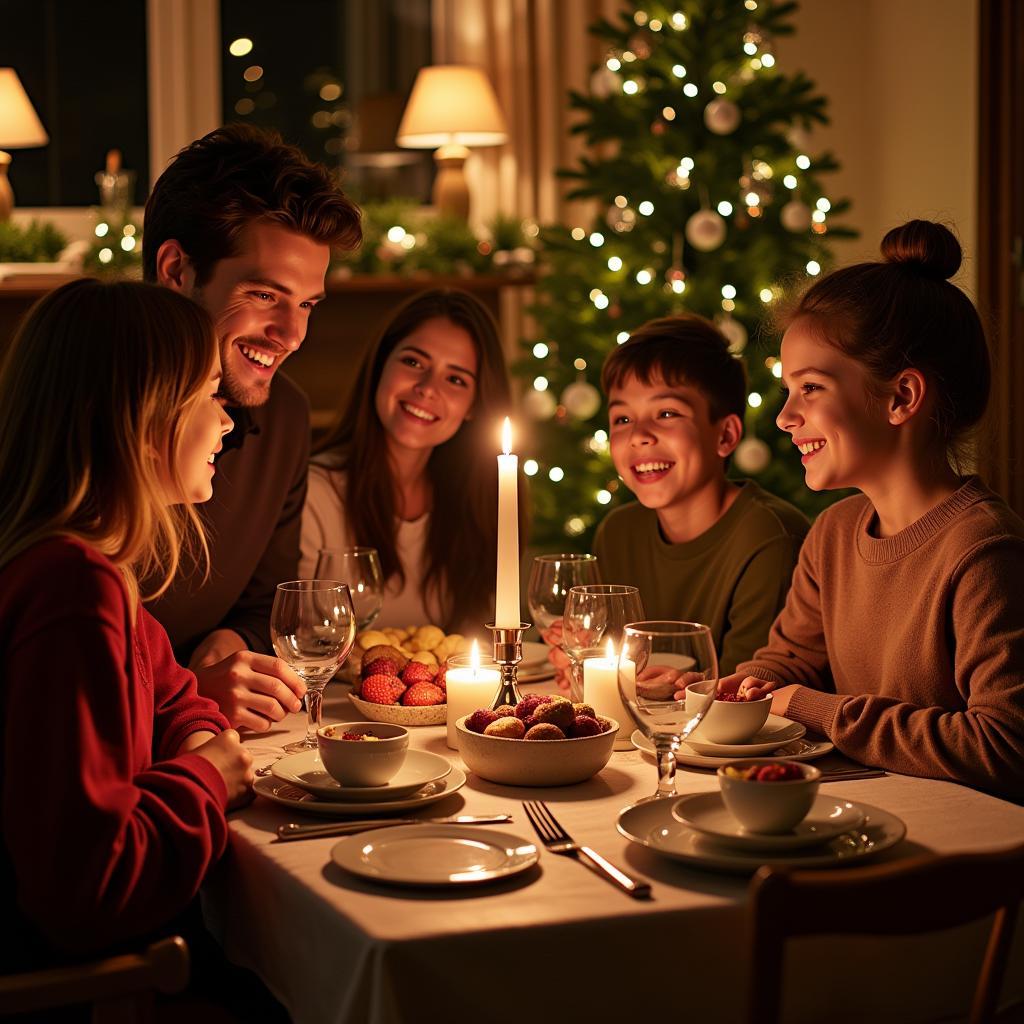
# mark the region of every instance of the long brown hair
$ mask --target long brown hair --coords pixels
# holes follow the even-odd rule
[[[397,345],[423,322],[437,318],[446,319],[469,332],[478,353],[477,391],[469,418],[450,440],[433,449],[426,469],[433,491],[421,590],[424,601],[434,595],[443,613],[443,626],[448,629],[487,613],[487,603],[492,594],[497,546],[497,426],[511,408],[511,390],[495,320],[485,306],[471,294],[458,289],[433,289],[417,294],[400,307],[366,355],[359,371],[352,399],[337,423],[315,450],[332,458],[317,460],[346,472],[344,492],[339,494],[345,508],[352,543],[376,547],[385,578],[406,579],[396,548],[396,486],[388,470],[387,435],[375,408],[375,398],[386,361]]]
[[[205,543],[197,514],[190,505],[169,506],[159,472],[165,463],[177,490],[183,490],[176,466],[182,425],[192,404],[206,394],[217,350],[212,321],[200,307],[170,290],[142,283],[104,283],[83,278],[55,290],[34,305],[17,334],[0,371],[0,567],[37,542],[55,535],[75,536],[103,553],[121,570],[133,602],[138,596],[138,579],[154,580],[154,598],[169,585],[189,538],[204,556]]]
[[[862,263],[836,270],[820,280],[781,313],[778,326],[784,329],[798,320],[805,321],[822,340],[863,364],[876,384],[888,382],[907,367],[923,372],[937,399],[933,415],[937,443],[944,446],[955,467],[962,461],[967,441],[983,417],[991,390],[991,365],[984,330],[975,307],[961,289],[949,281],[961,266],[962,250],[954,234],[942,224],[915,219],[890,230],[881,241],[882,261]]]

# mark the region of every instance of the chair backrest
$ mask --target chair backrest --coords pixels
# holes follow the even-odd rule
[[[996,914],[971,1007],[970,1024],[984,1024],[992,1020],[1012,940],[1017,908],[1024,894],[1024,845],[1000,852],[921,857],[883,865],[828,871],[792,871],[762,867],[752,879],[749,892],[748,954],[750,967],[748,1021],[752,1024],[776,1024],[780,1016],[785,940],[791,937],[828,934],[889,935],[917,934],[953,927]]]
[[[50,969],[0,977],[0,1016],[38,1011],[79,1004],[93,1004],[92,1024],[147,1024],[152,1018],[153,996],[155,992],[170,993],[181,991],[189,980],[189,957],[187,945],[181,937],[174,936],[149,946],[143,953],[122,955],[71,967]]]

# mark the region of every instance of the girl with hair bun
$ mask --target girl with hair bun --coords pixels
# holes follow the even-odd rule
[[[251,759],[213,702],[197,695],[195,675],[175,663],[167,635],[140,602],[167,587],[186,545],[205,552],[194,504],[212,496],[213,458],[231,424],[219,401],[220,366],[212,322],[199,306],[167,289],[136,283],[79,280],[50,293],[31,310],[0,369],[0,720],[0,910],[4,924],[0,958],[8,971],[38,965],[59,956],[95,953],[152,934],[186,910],[227,842],[226,808],[244,797],[252,780]],[[149,593],[139,594],[143,579],[155,581]]]
[[[961,248],[949,229],[928,221],[912,221],[888,232],[881,245],[883,259],[838,270],[812,286],[785,316],[782,356],[786,401],[776,420],[801,451],[807,485],[815,490],[857,487],[862,493],[833,505],[818,518],[804,543],[786,604],[771,628],[768,643],[719,685],[753,699],[772,691],[774,711],[829,737],[841,752],[859,761],[904,774],[951,780],[1023,801],[1024,786],[1024,522],[976,477],[959,472],[972,434],[984,415],[992,370],[978,312],[961,290],[948,281],[961,265]]]

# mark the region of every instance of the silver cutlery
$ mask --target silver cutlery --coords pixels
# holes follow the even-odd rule
[[[576,843],[554,817],[543,801],[524,801],[523,807],[531,824],[547,850],[553,853],[572,856],[616,885],[635,898],[645,898],[651,896],[651,887],[648,883],[637,881],[589,847]]]
[[[462,825],[495,824],[507,823],[513,821],[511,815],[505,814],[485,815],[459,815],[442,818],[420,818],[404,817],[379,818],[314,825],[303,825],[295,823],[289,823],[279,826],[277,832],[279,840],[284,841],[319,837],[342,836],[395,825],[418,824],[445,824]]]

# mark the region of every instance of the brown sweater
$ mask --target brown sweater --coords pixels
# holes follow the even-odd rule
[[[789,717],[829,737],[845,755],[898,773],[953,780],[1024,803],[1024,522],[975,478],[968,478],[952,496],[900,533],[883,539],[873,535],[874,509],[863,495],[842,501],[819,516],[803,546],[787,602],[771,629],[768,644],[736,671],[799,687],[789,705]]]

